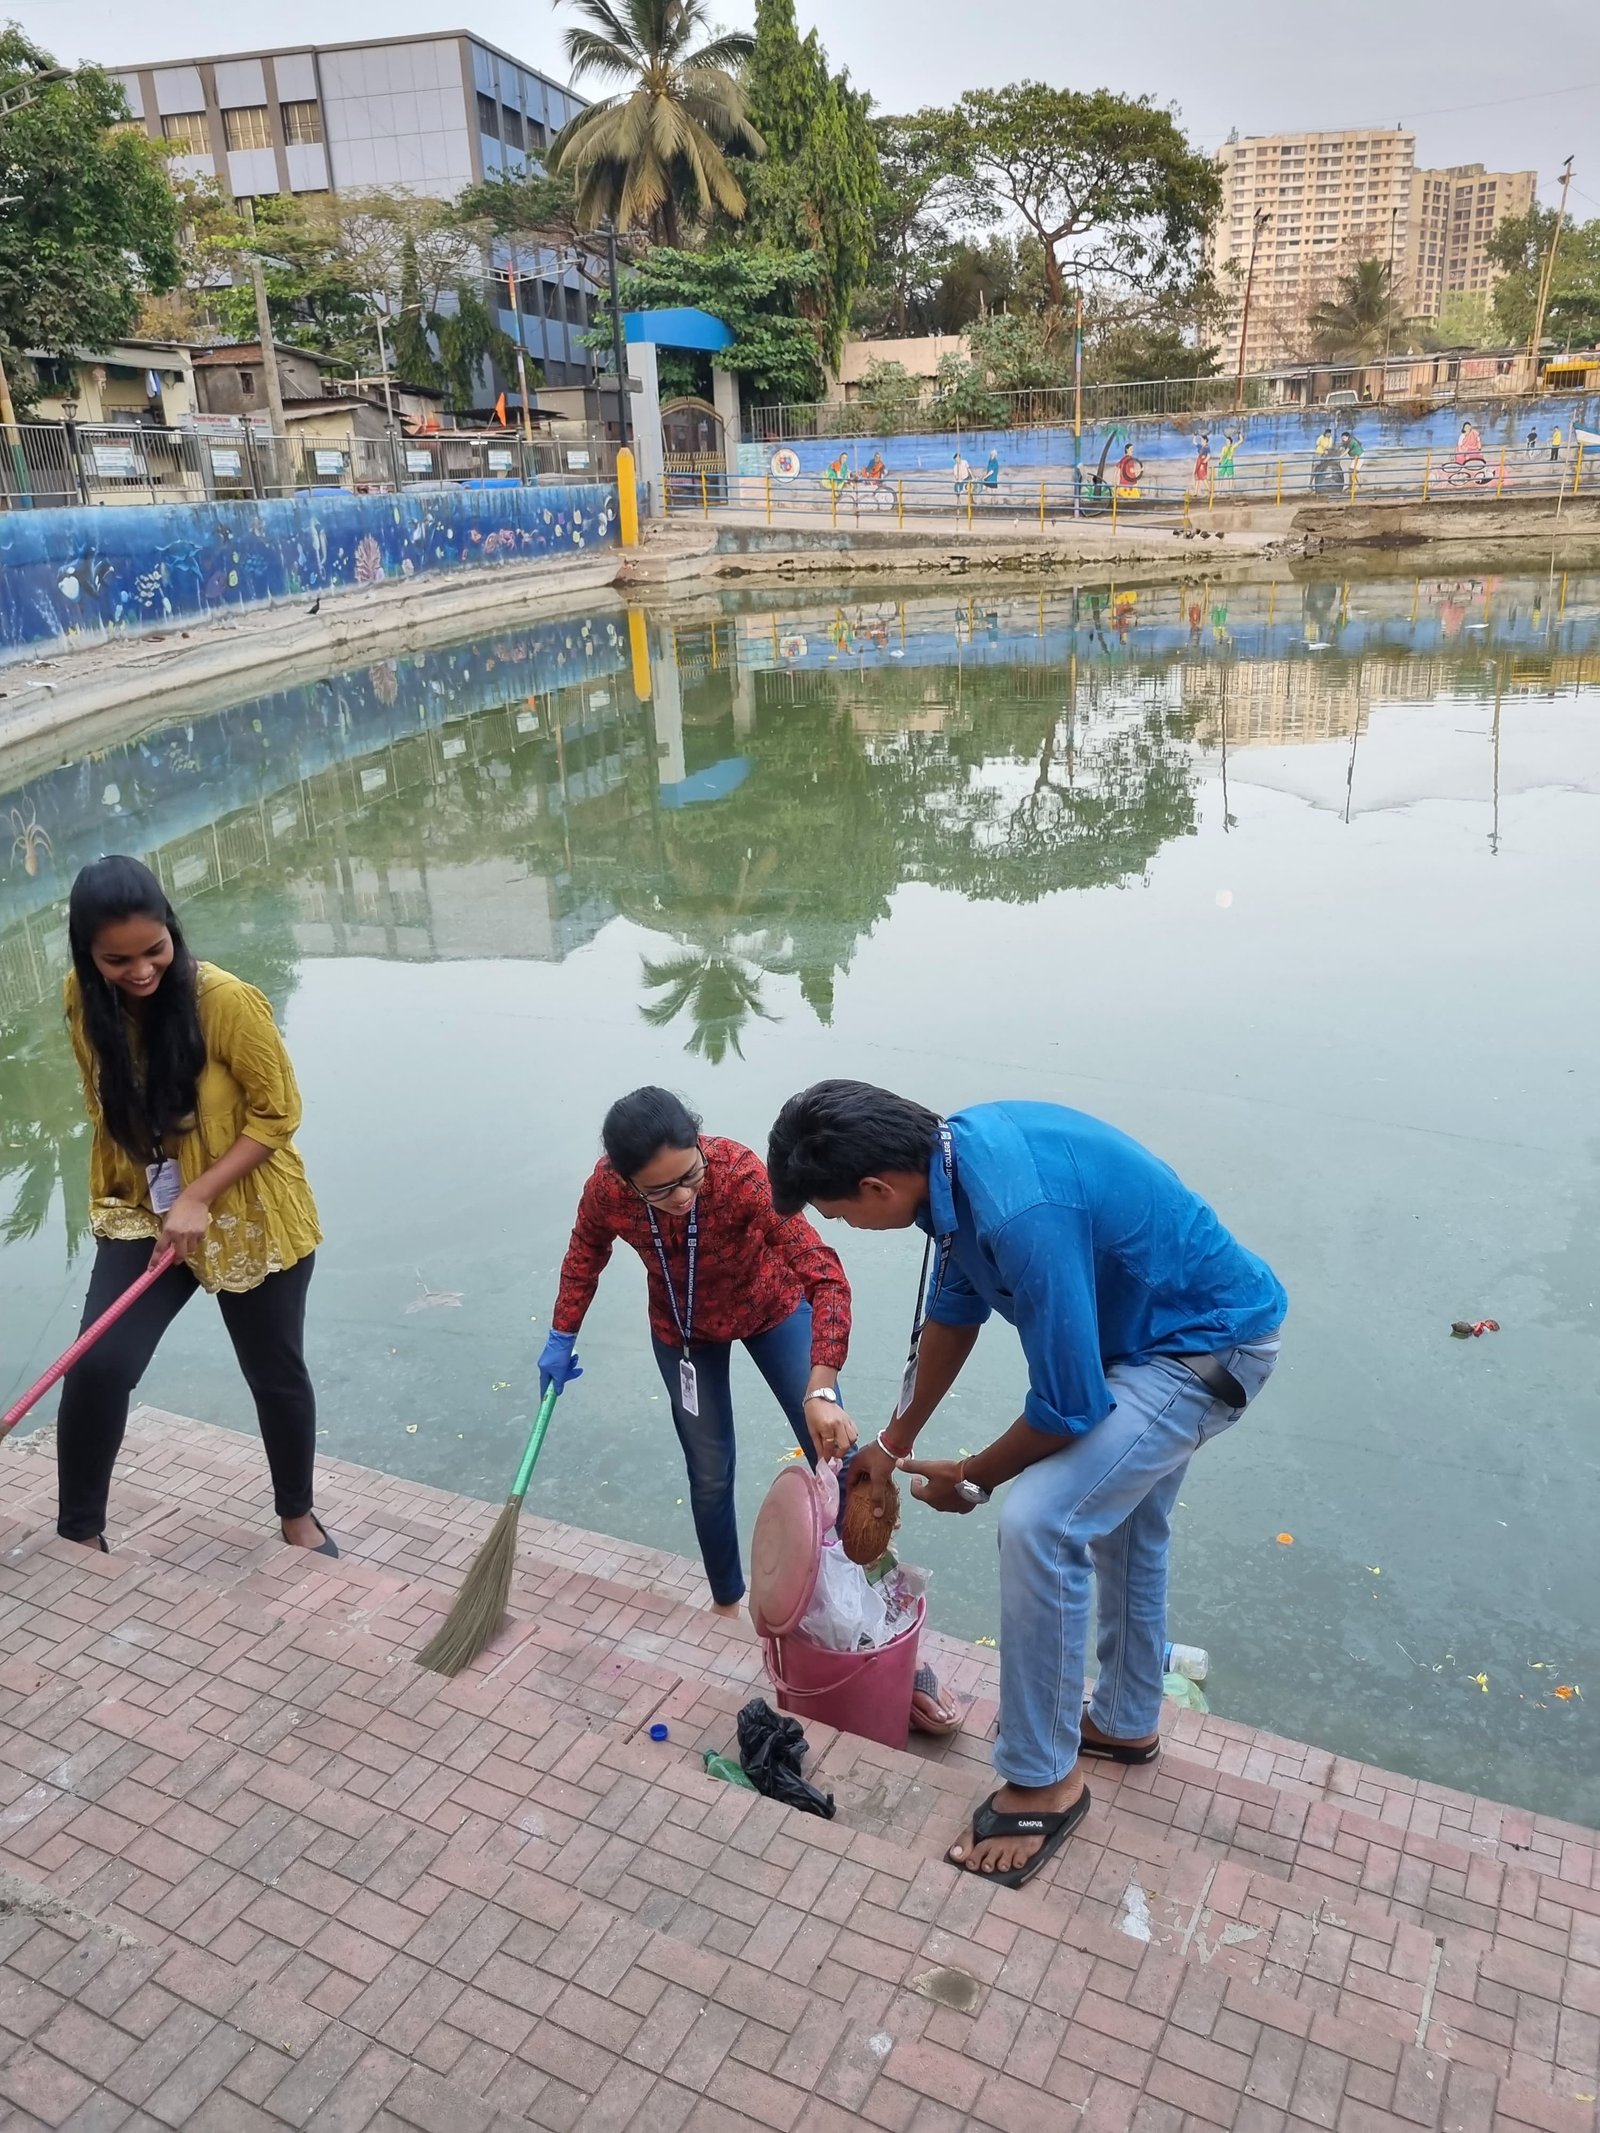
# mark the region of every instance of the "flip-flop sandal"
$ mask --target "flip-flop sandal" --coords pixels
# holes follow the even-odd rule
[[[1103,1760],[1127,1766],[1147,1765],[1158,1759],[1161,1751],[1160,1740],[1140,1745],[1094,1741],[1080,1733],[1079,1757]],[[1087,1699],[1084,1708],[1088,1709]]]
[[[937,1704],[940,1699],[940,1691],[936,1673],[930,1665],[921,1665],[913,1679],[913,1699],[910,1715],[912,1729],[932,1737],[941,1738],[951,1737],[961,1729],[964,1715],[959,1711],[944,1719],[918,1711],[915,1697],[922,1696]]]
[[[946,1852],[946,1862],[986,1883],[1014,1889],[1021,1887],[1037,1874],[1085,1818],[1091,1803],[1087,1785],[1070,1808],[1061,1813],[1008,1814],[994,1808],[995,1794],[991,1794],[972,1816],[972,1842],[977,1843],[1005,1837],[1044,1834],[1039,1850],[1019,1867],[1001,1872],[971,1868]]]

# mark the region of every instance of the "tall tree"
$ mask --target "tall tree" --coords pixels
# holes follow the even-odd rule
[[[1340,278],[1334,297],[1313,306],[1307,317],[1319,357],[1364,363],[1381,357],[1403,331],[1403,310],[1387,260],[1358,260],[1352,272]]]
[[[1525,344],[1535,325],[1539,279],[1555,233],[1556,211],[1536,204],[1530,214],[1501,222],[1486,247],[1490,261],[1501,270],[1493,291],[1494,315],[1502,335],[1512,344]],[[1562,230],[1553,272],[1544,328],[1546,341],[1584,343],[1600,335],[1600,217],[1585,223],[1568,220]]]
[[[1193,148],[1167,109],[1102,90],[1075,92],[1027,80],[998,90],[969,90],[956,106],[972,176],[960,188],[966,216],[983,225],[1003,214],[1016,214],[1041,245],[1048,304],[1058,311],[1070,285],[1109,277],[1154,289],[1189,277],[1198,265],[1203,241],[1220,205],[1220,182],[1214,160]]]
[[[13,24],[0,31],[0,95],[27,97],[1,120],[4,192],[11,196],[0,216],[0,348],[17,397],[26,404],[33,383],[26,350],[102,349],[134,329],[143,293],[171,290],[179,281],[178,214],[160,150],[137,130],[118,130],[129,119],[125,97],[107,75],[89,66],[52,81],[56,61]]]
[[[821,260],[823,272],[805,300],[828,361],[837,364],[855,296],[865,283],[872,258],[875,208],[880,188],[878,153],[868,113],[868,99],[852,88],[846,75],[832,75],[814,30],[800,39],[792,0],[756,0],[756,36],[746,77],[751,119],[766,146],[763,160],[741,167],[749,202],[745,223],[752,238],[783,251],[812,253]]]
[[[591,76],[620,85],[617,92],[592,103],[567,124],[552,144],[547,162],[552,175],[572,178],[579,217],[591,227],[607,218],[620,229],[641,228],[659,243],[677,245],[686,219],[704,223],[717,211],[736,220],[745,213],[745,194],[727,158],[731,149],[758,156],[762,149],[738,74],[753,49],[749,35],[716,31],[704,0],[572,0],[581,23],[566,32],[565,47],[574,83]]]
[[[905,116],[879,116],[872,121],[881,178],[874,207],[873,284],[883,298],[884,323],[895,333],[908,334],[946,270],[954,247],[943,208],[954,203],[955,180],[968,173],[961,128],[951,111],[927,108]]]

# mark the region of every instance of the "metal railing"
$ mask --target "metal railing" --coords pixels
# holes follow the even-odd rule
[[[1069,384],[1028,389],[963,392],[958,398],[931,387],[926,397],[882,402],[864,396],[854,400],[760,405],[747,411],[745,441],[770,443],[874,435],[1070,426],[1079,406],[1074,388]],[[1232,411],[1238,387],[1232,375],[1083,385],[1080,401],[1084,423]],[[1270,379],[1251,376],[1244,381],[1243,407],[1253,410],[1270,404]]]
[[[1600,451],[1567,445],[1484,449],[1470,440],[1452,449],[1381,447],[1353,452],[1338,449],[1145,461],[1130,450],[1117,460],[1040,468],[980,469],[958,483],[949,471],[894,472],[880,466],[834,467],[786,480],[772,475],[721,476],[705,471],[667,474],[664,502],[669,517],[720,517],[778,525],[815,519],[831,526],[892,528],[920,519],[976,529],[986,524],[1049,524],[1071,519],[1147,520],[1200,529],[1211,515],[1237,505],[1365,504],[1545,500],[1556,513],[1566,499],[1600,497]]]
[[[599,437],[523,439],[515,433],[445,431],[418,436],[353,437],[342,432],[319,433],[309,426],[282,437],[254,428],[193,430],[111,425],[22,423],[10,434],[0,429],[0,509],[171,503],[264,499],[326,488],[369,494],[437,484],[520,486],[615,479],[617,442]]]

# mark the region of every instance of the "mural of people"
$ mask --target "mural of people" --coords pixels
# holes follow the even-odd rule
[[[1463,421],[1455,452],[1457,466],[1464,466],[1471,462],[1483,460],[1482,436],[1470,418]]]
[[[1121,500],[1136,500],[1139,495],[1139,485],[1143,470],[1142,463],[1135,454],[1130,440],[1125,439],[1122,454],[1118,467],[1118,495]]]
[[[826,466],[822,475],[823,484],[835,495],[841,494],[850,479],[848,451],[844,450]]]
[[[1000,458],[997,448],[991,448],[982,479],[982,486],[993,493],[998,491],[1000,476]]]
[[[970,492],[973,478],[971,466],[958,446],[953,456],[952,473],[956,500],[959,507],[963,495]]]
[[[1550,463],[1555,464],[1560,463],[1562,456],[1563,434],[1559,426],[1552,429],[1550,443]]]
[[[1193,472],[1194,486],[1197,492],[1204,492],[1208,489],[1211,472],[1211,456],[1209,435],[1201,437],[1197,452]]]
[[[1230,483],[1235,479],[1237,449],[1243,437],[1232,430],[1225,432],[1223,447],[1217,463],[1217,476],[1219,481]]]

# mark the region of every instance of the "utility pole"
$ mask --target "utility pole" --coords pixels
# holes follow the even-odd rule
[[[391,388],[390,369],[384,331],[384,314],[381,308],[375,307],[375,318],[386,414],[386,424],[392,436],[395,427],[394,408]]]
[[[1386,293],[1383,384],[1380,393],[1380,402],[1387,397],[1387,371],[1391,348],[1393,318],[1396,300],[1395,281],[1395,258],[1398,205],[1390,209],[1390,235],[1388,261],[1388,283]]]
[[[1248,327],[1258,246],[1263,230],[1271,222],[1270,212],[1263,207],[1256,210],[1253,223],[1251,246],[1242,308],[1235,388],[1234,409],[1236,413],[1242,408]]]
[[[1074,469],[1073,517],[1081,517],[1081,443],[1083,336],[1083,302],[1080,282],[1076,290],[1074,361]]]
[[[608,220],[605,227],[609,297],[612,326],[613,352],[617,383],[619,442],[624,447],[631,445],[631,432],[628,379],[625,361],[624,338],[619,296],[617,237],[614,222]]]
[[[264,270],[259,254],[254,245],[256,229],[253,200],[242,203],[245,226],[251,241],[251,247],[248,254],[268,404],[275,437],[274,454],[275,466],[279,450],[287,450],[287,433]]]
[[[521,426],[524,445],[532,444],[532,435],[528,382],[525,358],[523,316],[520,305],[518,268],[516,262],[516,242],[512,238],[509,263],[506,272],[509,295],[515,323],[515,347],[521,411]]]
[[[1529,389],[1537,389],[1539,347],[1542,343],[1544,324],[1557,253],[1565,217],[1574,157],[1569,154],[1563,167],[1561,199],[1550,246],[1541,275],[1534,326],[1529,344],[1530,372]]]

